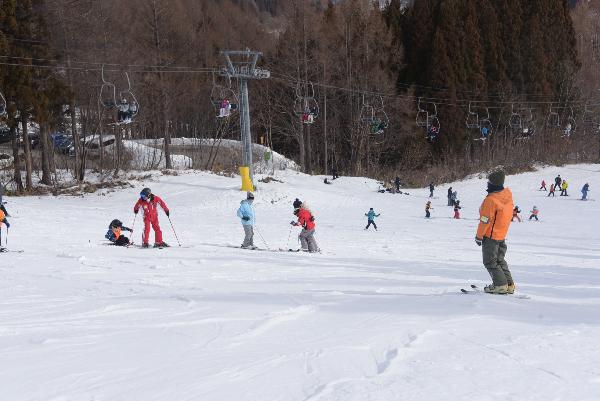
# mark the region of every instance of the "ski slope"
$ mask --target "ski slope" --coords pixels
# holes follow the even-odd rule
[[[452,220],[452,209],[446,206],[447,185],[436,188],[431,220],[423,219],[428,189],[409,189],[410,195],[378,194],[373,179],[343,177],[326,186],[322,178],[286,171],[276,173],[281,182],[262,183],[256,193],[257,229],[271,249],[297,247],[295,227],[287,244],[295,197],[309,202],[317,220],[317,238],[322,254],[237,250],[244,234],[234,213],[245,194],[238,192],[239,179],[188,171],[177,176],[155,176],[129,190],[80,196],[5,198],[12,216],[8,247],[24,253],[0,253],[0,399],[11,401],[193,401],[418,401],[599,400],[600,390],[600,210],[593,197],[600,188],[600,165],[574,165],[507,177],[506,183],[526,218],[534,204],[540,209],[540,222],[513,223],[509,233],[507,258],[520,293],[531,299],[481,294],[461,294],[459,288],[490,283],[474,239],[479,206],[485,194],[486,180],[475,178],[452,184],[461,201],[463,220]],[[175,247],[166,249],[115,248],[103,245],[108,222],[117,217],[130,226],[133,220],[132,208],[142,187],[150,186],[171,207],[171,217],[183,246],[179,248],[166,218],[160,214],[165,240]],[[538,188],[543,177],[549,185],[558,172],[570,182],[570,197],[547,198]],[[363,231],[369,206],[379,213],[379,231]],[[590,202],[578,201],[583,183],[590,182]],[[134,238],[139,244],[141,223],[137,218]],[[255,244],[265,247],[257,233]]]

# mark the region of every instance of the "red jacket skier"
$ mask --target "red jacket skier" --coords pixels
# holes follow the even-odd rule
[[[142,247],[148,247],[148,243],[151,225],[154,230],[155,234],[155,242],[154,247],[168,247],[169,245],[163,241],[162,234],[159,223],[158,214],[158,204],[162,208],[167,216],[169,216],[169,209],[163,200],[159,197],[151,193],[150,188],[144,188],[140,194],[140,198],[136,203],[134,207],[134,213],[137,214],[142,207],[144,214],[144,227]]]

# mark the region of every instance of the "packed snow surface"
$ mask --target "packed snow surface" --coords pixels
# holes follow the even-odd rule
[[[490,281],[474,239],[479,206],[485,194],[486,181],[477,177],[452,184],[461,201],[463,218],[455,221],[446,202],[447,185],[436,188],[431,220],[423,218],[428,189],[408,189],[410,195],[378,194],[375,180],[343,177],[326,186],[322,179],[288,171],[276,173],[281,183],[260,184],[255,201],[257,220],[256,245],[277,249],[297,248],[298,228],[291,228],[293,199],[308,201],[316,217],[318,242],[323,254],[238,250],[244,232],[234,212],[245,195],[238,190],[239,179],[188,171],[178,176],[156,176],[127,190],[68,197],[5,198],[12,222],[7,247],[25,252],[0,253],[0,400],[97,401],[368,401],[451,401],[534,400],[597,401],[600,396],[600,210],[593,197],[600,188],[600,165],[574,165],[507,177],[506,184],[511,189],[526,221],[513,224],[509,232],[507,256],[520,294],[527,297],[459,293],[470,284],[485,285]],[[183,247],[178,247],[167,218],[161,213],[161,226],[172,249],[117,248],[104,245],[103,235],[113,217],[133,225],[132,206],[147,185],[171,207],[171,218]],[[550,198],[538,188],[543,177],[549,185],[557,173],[570,182],[570,196]],[[369,206],[382,215],[377,220],[379,231],[363,231]],[[590,182],[591,201],[578,201],[583,183]],[[540,222],[527,222],[528,212],[535,204],[540,210]],[[142,224],[138,215],[133,239],[139,244]]]

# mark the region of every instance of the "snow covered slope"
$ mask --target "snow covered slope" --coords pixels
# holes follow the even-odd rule
[[[253,251],[232,248],[242,243],[242,229],[234,213],[243,195],[237,189],[240,180],[195,172],[155,178],[127,191],[72,197],[4,198],[12,215],[8,247],[26,252],[0,254],[0,400],[104,401],[227,400],[261,401],[534,400],[597,401],[600,390],[600,247],[598,202],[577,200],[582,184],[590,182],[592,199],[600,188],[600,165],[575,165],[506,178],[525,216],[534,204],[540,209],[540,222],[514,223],[509,234],[507,256],[520,293],[531,298],[460,293],[460,287],[490,282],[474,239],[478,207],[485,193],[485,180],[476,178],[451,185],[459,192],[464,220],[454,220],[445,198],[447,186],[437,188],[432,220],[423,219],[428,190],[408,189],[409,195],[378,194],[374,180],[343,177],[326,186],[321,179],[288,171],[277,174],[282,183],[262,184],[256,193],[257,229],[271,249],[296,247],[296,227],[287,244],[294,197],[310,202],[317,219],[317,238],[323,254]],[[183,246],[160,250],[103,246],[103,236],[111,219],[119,218],[131,226],[133,204],[143,186],[149,186],[166,201]],[[542,177],[549,183],[558,172],[570,182],[571,197],[548,198],[537,190]],[[363,231],[369,206],[381,214],[378,231]],[[167,219],[160,215],[167,242],[176,245]],[[135,240],[139,243],[140,219],[135,226]]]

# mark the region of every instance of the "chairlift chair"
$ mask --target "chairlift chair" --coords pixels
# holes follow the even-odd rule
[[[469,102],[468,110],[467,114],[466,123],[466,127],[470,129],[474,129],[481,128],[480,119],[479,121],[479,116],[476,112],[472,111],[471,104],[471,102]]]
[[[574,115],[574,112],[572,107],[568,108],[570,109],[569,117],[567,118],[567,122],[564,128],[564,132],[563,136],[568,137],[570,137],[576,131],[577,125]]]
[[[117,104],[117,108],[124,104],[124,103],[128,105],[127,110],[120,110],[121,113],[126,113],[123,118],[118,119],[118,124],[128,124],[132,122],[138,114],[140,108],[139,103],[132,90],[131,81],[129,75],[126,71],[125,74],[128,86],[126,90],[119,92],[119,103]]]
[[[114,84],[110,82],[105,79],[104,70],[104,64],[101,70],[101,75],[102,83],[99,95],[99,105],[107,109],[111,109],[117,106],[116,92],[116,88]]]
[[[490,117],[489,109],[490,108],[486,107],[486,116],[483,118],[479,120],[480,126],[479,132],[480,136],[477,138],[473,138],[476,140],[485,140],[489,138],[492,133],[493,126],[491,122]]]
[[[558,111],[558,107],[552,107],[551,105],[548,120],[548,125],[551,127],[556,128],[560,128],[561,126],[561,120],[560,115]]]
[[[360,114],[360,121],[366,124],[370,124],[374,122],[375,116],[375,111],[374,107],[367,103],[365,99],[365,95],[363,92],[362,99],[362,104]]]
[[[511,114],[509,118],[509,127],[514,130],[519,130],[520,132],[523,128],[523,125],[522,118],[520,113],[515,112],[514,108],[514,104],[512,105],[511,106]]]
[[[314,96],[314,87],[312,82],[309,82],[306,86],[305,95],[303,96],[301,92],[300,81],[296,87],[296,98],[294,104],[294,113],[301,117],[302,123],[307,124],[312,124],[319,115],[319,106]]]
[[[421,103],[421,99],[419,96],[417,106],[418,109],[416,119],[416,125],[420,127],[428,127],[429,119],[429,113],[427,109],[422,107]]]
[[[211,103],[215,109],[217,118],[226,118],[231,116],[231,113],[238,110],[239,101],[235,92],[231,87],[231,80],[228,74],[226,76],[228,81],[228,85],[224,86],[217,84],[214,72],[213,73],[213,84],[211,90],[210,97]]]
[[[0,117],[2,117],[6,115],[7,113],[7,103],[5,98],[2,92],[0,90]]]

